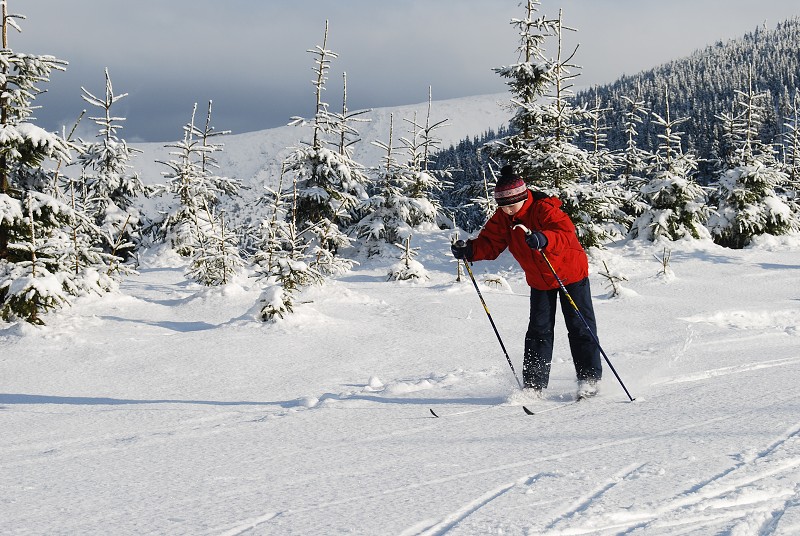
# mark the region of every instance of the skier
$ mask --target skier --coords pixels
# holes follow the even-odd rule
[[[525,338],[523,369],[524,387],[538,397],[548,385],[552,359],[557,296],[560,288],[541,252],[546,252],[548,259],[593,332],[597,334],[588,276],[588,258],[578,240],[574,225],[562,210],[560,200],[528,189],[522,177],[515,173],[512,166],[505,165],[493,193],[499,209],[492,215],[475,239],[455,241],[451,247],[454,258],[467,261],[494,260],[507,248],[524,271],[527,284],[531,287],[529,324]],[[569,343],[578,382],[578,399],[597,395],[602,369],[599,346],[565,296],[560,295],[561,308],[568,331]]]

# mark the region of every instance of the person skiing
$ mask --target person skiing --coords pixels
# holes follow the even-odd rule
[[[568,338],[578,383],[578,399],[596,395],[602,375],[602,366],[599,346],[587,329],[587,325],[597,334],[588,275],[588,258],[578,240],[574,224],[562,210],[560,200],[528,189],[522,177],[516,174],[512,166],[506,165],[502,169],[494,191],[495,199],[499,207],[474,239],[455,241],[451,247],[454,258],[470,262],[495,259],[507,248],[524,271],[527,284],[531,287],[529,323],[525,338],[523,368],[523,386],[539,396],[548,385],[552,359],[556,310],[556,300],[560,287],[541,252],[546,252],[547,257],[586,321],[585,324],[564,295],[560,295],[561,309],[568,331]]]

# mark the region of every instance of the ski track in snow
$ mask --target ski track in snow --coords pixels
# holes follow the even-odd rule
[[[610,489],[621,486],[646,467],[648,463],[633,463],[617,472],[588,492],[578,497],[561,513],[544,526],[536,529],[536,533],[575,535],[586,534],[620,534],[645,530],[644,534],[669,534],[683,526],[718,528],[739,520],[758,519],[771,520],[777,518],[788,508],[797,505],[797,494],[800,489],[800,425],[788,429],[771,444],[755,455],[745,452],[739,454],[740,462],[703,482],[699,482],[663,504],[650,505],[647,512],[608,513],[598,502]],[[444,534],[455,528],[463,521],[516,487],[537,480],[540,474],[522,476],[514,482],[492,489],[436,522],[423,521],[405,530],[402,535],[432,536]],[[654,436],[640,436],[522,462],[494,467],[483,472],[500,472],[529,465],[581,456],[594,451],[605,451],[626,445],[653,440]],[[791,478],[793,487],[776,497],[771,493],[749,492],[754,484],[776,476]],[[659,432],[656,436],[668,437],[677,433],[736,418],[730,415]],[[797,456],[775,463],[769,457],[787,443],[792,443]],[[710,518],[705,514],[698,516],[696,512],[732,508],[734,512],[715,514]],[[775,406],[800,398],[800,394],[778,401]],[[456,476],[461,479],[477,473],[469,473]],[[735,479],[739,473],[754,472]],[[744,498],[727,498],[742,493]],[[602,513],[595,515],[593,511],[596,507]],[[579,519],[582,514],[590,520]],[[664,520],[667,516],[675,519],[670,521]],[[763,470],[758,465],[767,465]]]
[[[453,479],[461,479],[466,477],[495,472],[502,472],[512,469],[522,468],[548,461],[559,461],[597,451],[605,450],[624,445],[650,440],[652,436],[642,436],[604,443],[590,447],[576,449],[549,456],[491,467],[481,471],[474,471],[453,475]],[[514,482],[489,491],[477,499],[471,501],[432,526],[419,534],[440,534],[453,527],[460,521],[519,484],[537,479],[538,473],[521,477]],[[600,491],[593,492],[586,497],[579,499],[580,506],[575,506],[558,518],[571,518],[577,511],[586,511],[593,500],[600,495],[611,486],[605,484]],[[662,431],[659,435],[668,435],[704,426],[711,423],[729,419],[733,416],[711,420]],[[635,465],[623,470],[620,478],[624,478],[640,469],[643,465]],[[438,480],[424,483],[424,485],[432,485],[442,483]],[[548,528],[557,523],[553,521]],[[619,478],[613,478],[614,483]],[[402,490],[392,490],[397,492]]]
[[[598,527],[595,520],[586,533],[597,531],[613,531],[639,529],[671,529],[697,522],[706,515],[697,518],[696,513],[710,510],[720,510],[711,520],[713,525],[724,525],[734,521],[749,518],[768,519],[757,514],[769,514],[769,519],[784,511],[788,500],[795,498],[800,486],[800,454],[796,447],[792,450],[799,455],[771,464],[768,456],[774,449],[797,436],[798,430],[794,429],[786,436],[779,439],[773,446],[762,453],[754,460],[741,462],[706,482],[699,483],[674,500],[657,506],[649,513],[632,514],[632,518],[649,517],[655,519],[642,522],[636,521],[631,525],[623,523]],[[790,485],[777,494],[774,490],[765,491],[754,486],[761,481],[769,479],[778,481],[783,478],[791,478]],[[762,470],[759,465],[767,465]],[[579,534],[578,530],[570,534]],[[617,515],[624,518],[628,515]]]
[[[544,528],[549,531],[552,530],[562,521],[567,521],[578,515],[579,513],[587,511],[593,503],[594,503],[608,491],[644,467],[646,464],[635,463],[624,468],[601,484],[597,489],[591,491],[587,494],[578,498],[565,512],[559,515]]]
[[[240,536],[256,529],[260,526],[270,521],[280,514],[272,513],[253,519],[244,521],[236,527],[230,530],[223,532],[218,536]]]
[[[654,382],[653,385],[663,385],[678,384],[690,382],[704,381],[728,375],[744,373],[768,368],[797,365],[800,361],[800,357],[795,358],[784,358],[780,359],[763,361],[761,362],[707,370],[694,374],[666,379]]]
[[[590,521],[582,525],[565,527],[556,532],[567,535],[630,533],[640,531],[644,534],[671,534],[686,526],[692,526],[695,531],[700,527],[715,532],[724,527],[733,525],[743,527],[743,534],[765,534],[773,532],[764,530],[774,524],[787,509],[798,505],[797,495],[800,490],[800,425],[796,425],[777,437],[773,443],[754,455],[747,452],[740,453],[738,462],[722,472],[694,485],[666,502],[653,504],[643,511],[607,512],[602,506],[598,507],[600,515],[592,515],[591,507],[604,493],[645,466],[635,465],[620,472],[597,490],[587,495],[545,527],[547,531],[556,529],[562,521],[568,521],[579,513],[586,513]],[[709,517],[708,510],[720,512]],[[762,484],[767,479],[770,486]]]
[[[490,491],[477,499],[465,505],[457,511],[449,515],[441,521],[423,531],[418,533],[415,526],[413,534],[419,534],[419,536],[439,536],[444,534],[454,527],[461,521],[487,504],[501,496],[516,486],[516,483],[511,483]],[[407,531],[400,534],[406,535]]]

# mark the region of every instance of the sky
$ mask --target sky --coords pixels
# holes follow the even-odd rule
[[[114,115],[127,118],[120,136],[130,141],[168,141],[180,138],[196,102],[203,118],[209,100],[213,101],[212,123],[216,129],[242,133],[286,125],[294,116],[311,117],[314,109],[314,56],[307,51],[323,43],[326,19],[329,25],[327,48],[338,55],[332,61],[324,100],[336,111],[341,109],[343,72],[347,77],[348,109],[355,110],[426,102],[430,86],[434,100],[505,92],[506,85],[492,69],[517,61],[518,37],[509,20],[524,17],[525,8],[518,0],[394,0],[388,3],[371,0],[299,0],[295,1],[205,0],[70,0],[8,0],[8,12],[25,15],[21,34],[11,30],[8,47],[17,52],[52,55],[70,63],[65,72],[54,72],[37,101],[36,123],[50,131],[71,127],[86,105],[81,98],[81,86],[100,97],[104,92],[104,68],[109,70],[115,94],[129,94],[114,106]],[[538,14],[556,17],[562,8],[565,25],[578,30],[566,33],[566,48],[578,47],[574,62],[582,67],[575,85],[583,87],[611,82],[623,74],[632,74],[683,56],[718,41],[739,37],[762,25],[772,28],[779,22],[800,15],[797,0],[672,0],[542,0]],[[95,130],[92,124],[84,121],[79,132]]]

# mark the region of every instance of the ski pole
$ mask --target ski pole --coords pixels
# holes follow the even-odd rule
[[[521,390],[523,386],[515,370],[512,362],[504,345],[484,299],[480,291],[472,271],[470,267],[470,263],[464,258],[464,263],[471,280],[474,286],[493,329],[503,351],[506,359],[517,382]]]
[[[567,299],[579,317],[583,322],[606,362],[625,392],[631,402],[635,400],[631,395],[608,357],[601,346],[598,338],[583,315],[567,290],[563,282],[554,269],[547,256],[543,250],[539,250],[543,258],[559,285],[561,291]],[[532,232],[525,226],[521,224],[516,224],[514,228],[519,227],[524,231],[527,236]]]

